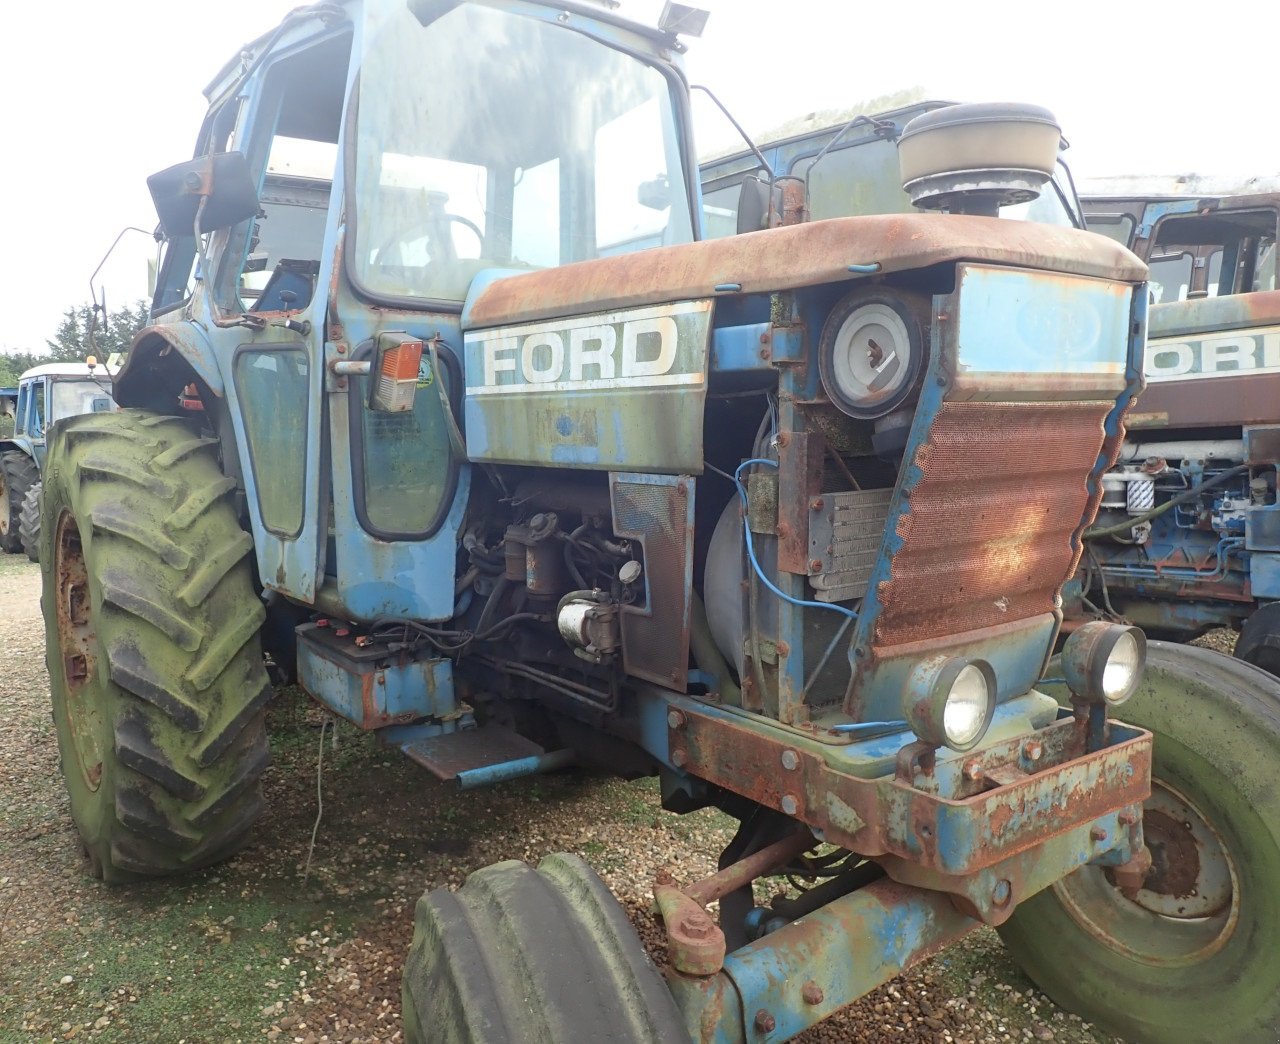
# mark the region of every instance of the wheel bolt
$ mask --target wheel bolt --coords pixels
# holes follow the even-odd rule
[[[1100,826],[1094,826],[1090,832],[1090,839],[1096,842],[1102,842],[1106,840],[1108,835],[1106,829]]]
[[[802,989],[802,998],[805,1003],[811,1005],[815,1005],[821,1003],[824,998],[824,992],[813,980],[805,983]]]
[[[789,794],[783,796],[781,800],[781,810],[788,815],[795,815],[798,810],[798,803],[795,797]]]
[[[767,1009],[761,1009],[755,1014],[754,1025],[758,1032],[765,1033],[772,1033],[776,1025],[776,1021],[773,1015]]]
[[[784,769],[790,771],[794,771],[798,766],[799,761],[797,753],[793,750],[787,749],[782,752],[781,757],[781,763]]]

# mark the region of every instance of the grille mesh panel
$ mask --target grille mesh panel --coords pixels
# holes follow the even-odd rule
[[[1078,553],[1071,539],[1090,505],[1087,478],[1104,446],[1104,423],[1113,401],[1061,403],[944,403],[915,459],[923,477],[908,495],[908,510],[899,520],[897,531],[903,546],[891,557],[890,577],[877,588],[882,608],[875,624],[874,645],[887,646],[954,635],[959,620],[967,631],[1025,619],[1053,610],[1058,591],[1077,566]]]

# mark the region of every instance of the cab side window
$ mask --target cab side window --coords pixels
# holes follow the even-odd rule
[[[29,421],[27,433],[30,437],[38,439],[43,437],[45,424],[45,384],[43,380],[33,381],[30,387]]]
[[[294,311],[307,307],[314,295],[335,169],[351,42],[349,34],[329,38],[271,64],[266,70],[262,93],[247,140],[239,144],[259,182],[260,213],[231,231],[220,261],[215,294],[226,310],[255,312]]]
[[[1278,214],[1272,209],[1239,210],[1223,207],[1192,214],[1169,215],[1156,224],[1151,255],[1153,283],[1159,266],[1171,273],[1177,269],[1177,278],[1170,279],[1159,299],[1163,301],[1248,293],[1276,288],[1276,253]]]
[[[15,433],[19,435],[27,434],[27,428],[28,424],[27,415],[30,397],[30,384],[22,384],[19,390],[15,415]]]

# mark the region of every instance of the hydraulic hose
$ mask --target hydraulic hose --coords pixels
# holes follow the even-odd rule
[[[1249,471],[1251,465],[1243,464],[1229,469],[1173,497],[1143,514],[1131,517],[1124,522],[1098,529],[1089,529],[1084,534],[1084,539],[1097,539],[1126,533],[1135,526],[1156,518],[1179,504],[1194,498],[1203,492],[1216,487],[1239,475]]]

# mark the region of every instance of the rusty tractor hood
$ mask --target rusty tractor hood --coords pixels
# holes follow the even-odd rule
[[[917,269],[944,262],[977,261],[1137,283],[1146,279],[1147,267],[1134,254],[1107,237],[1075,229],[996,218],[950,215],[898,214],[838,218],[588,261],[496,280],[476,296],[468,310],[467,327],[483,328],[564,316],[712,297],[718,287],[730,285],[743,294],[780,291],[855,279],[848,266],[877,263],[881,274]]]

